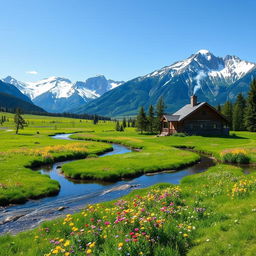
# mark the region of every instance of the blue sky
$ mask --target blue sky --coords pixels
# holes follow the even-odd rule
[[[256,6],[256,0],[175,0],[66,0],[0,0],[1,11],[0,20],[0,77],[11,75],[22,81],[32,81],[51,76],[69,77],[72,81],[81,80],[99,74],[103,74],[108,78],[119,80],[128,80],[138,76],[143,75],[179,60],[185,58],[200,49],[208,49],[219,57],[227,54],[236,55],[243,59],[256,62],[255,40],[256,36],[255,32],[256,22],[255,16]],[[36,71],[35,74],[28,74],[29,71]]]

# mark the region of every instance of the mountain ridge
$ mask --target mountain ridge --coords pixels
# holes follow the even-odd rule
[[[248,86],[241,87],[246,76],[246,82],[250,76],[255,77],[256,64],[251,62],[242,60],[236,56],[228,55],[224,57],[217,57],[207,50],[200,50],[184,60],[178,61],[170,65],[154,71],[146,75],[138,77],[126,82],[121,86],[106,93],[100,97],[74,111],[79,114],[84,112],[112,116],[136,115],[139,107],[142,106],[148,108],[150,104],[155,105],[159,98],[163,97],[167,106],[166,111],[172,113],[182,106],[189,102],[189,97],[195,92],[198,96],[199,100],[208,102],[214,105],[224,103],[225,100],[234,100],[238,91],[246,94],[248,90]]]
[[[109,90],[113,88],[122,84],[122,81],[107,80],[104,75],[99,75],[95,77],[89,78],[84,82],[80,81],[73,83],[67,78],[59,77],[54,76],[47,78],[34,82],[21,82],[10,76],[8,76],[2,80],[11,84],[18,88],[22,93],[30,98],[32,102],[50,112],[69,112],[70,109],[78,107],[83,104],[99,97],[104,93]]]

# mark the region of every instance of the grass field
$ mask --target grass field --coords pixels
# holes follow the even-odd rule
[[[198,159],[195,154],[177,149],[176,147],[181,147],[192,148],[197,151],[207,153],[213,156],[221,162],[223,154],[230,152],[238,152],[242,151],[249,158],[251,163],[256,163],[256,135],[248,132],[243,132],[237,133],[233,136],[220,138],[216,137],[203,137],[199,136],[177,137],[171,136],[167,137],[145,136],[136,134],[136,133],[127,131],[121,136],[117,136],[117,133],[112,132],[106,133],[78,133],[71,136],[73,139],[112,142],[118,143],[134,147],[141,148],[141,152],[135,152],[119,156],[114,156],[107,158],[82,160],[66,164],[62,167],[65,175],[77,179],[88,179],[111,180],[134,176],[144,173],[158,171],[166,169],[177,169],[181,166],[197,161]]]
[[[0,255],[66,255],[166,255],[255,255],[256,226],[255,222],[256,206],[255,202],[256,190],[256,173],[245,175],[238,166],[218,164],[205,172],[183,178],[181,185],[159,184],[149,188],[135,191],[129,195],[117,201],[87,206],[82,212],[42,224],[39,228],[13,236],[7,235],[0,237]],[[28,166],[52,161],[59,159],[84,158],[110,149],[108,142],[120,143],[135,148],[141,148],[140,152],[133,152],[122,155],[83,159],[66,164],[63,168],[66,175],[77,178],[106,179],[115,179],[168,168],[175,168],[198,160],[198,155],[192,152],[183,151],[175,147],[189,147],[212,155],[221,162],[223,153],[242,150],[249,156],[251,164],[256,162],[256,137],[255,133],[241,132],[227,138],[201,137],[197,136],[183,137],[159,137],[138,134],[132,127],[123,132],[115,132],[113,122],[101,122],[94,126],[91,121],[83,121],[66,118],[59,118],[32,116],[25,116],[30,125],[15,136],[13,129],[12,115],[8,113],[9,121],[0,128],[0,203],[5,204],[56,193],[59,189],[59,184],[48,177],[31,170]],[[80,141],[54,140],[48,136],[57,133],[75,133],[72,137]]]
[[[54,140],[48,136],[57,133],[65,133],[74,132],[83,130],[88,131],[93,128],[93,124],[89,122],[64,118],[59,118],[32,116],[25,116],[25,119],[29,121],[29,126],[20,131],[19,135],[14,135],[14,127],[12,115],[8,113],[9,122],[4,123],[0,130],[0,205],[4,205],[12,203],[19,203],[24,202],[28,199],[51,195],[59,192],[59,185],[57,181],[52,180],[46,175],[41,175],[38,171],[33,171],[28,167],[37,166],[44,163],[50,163],[59,160],[84,158],[91,154],[99,154],[103,152],[111,150],[111,146],[105,143],[87,142],[79,142],[60,140]],[[112,123],[108,124],[104,123],[104,126],[98,125],[98,128],[107,126],[112,127]],[[55,125],[60,128],[55,129]]]

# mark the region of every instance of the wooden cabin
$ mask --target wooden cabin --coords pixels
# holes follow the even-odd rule
[[[228,120],[212,106],[206,102],[197,103],[197,98],[194,94],[191,98],[191,102],[180,109],[172,115],[164,115],[161,120],[162,126],[162,130],[161,135],[171,135],[175,133],[185,133],[191,135],[210,135],[214,136],[229,135],[229,127]]]

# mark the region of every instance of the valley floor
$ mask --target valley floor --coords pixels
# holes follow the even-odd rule
[[[0,255],[148,255],[254,255],[255,248],[256,226],[254,221],[256,212],[255,198],[256,194],[256,176],[254,172],[245,175],[240,168],[229,165],[217,164],[206,172],[183,178],[180,185],[162,184],[140,190],[135,190],[129,195],[117,201],[86,206],[82,212],[42,224],[39,228],[21,233],[15,236],[7,235],[0,237]],[[221,161],[224,153],[243,150],[252,163],[256,163],[256,137],[255,133],[241,132],[227,138],[201,137],[197,136],[185,137],[158,137],[138,134],[133,128],[127,128],[125,132],[115,132],[113,122],[101,122],[94,126],[91,121],[47,117],[25,116],[30,125],[19,133],[21,135],[14,135],[12,117],[9,113],[10,122],[5,122],[0,132],[1,141],[0,150],[0,201],[1,205],[18,202],[23,202],[28,199],[46,196],[58,192],[60,185],[47,176],[33,171],[29,167],[62,159],[76,159],[90,157],[69,163],[63,166],[64,174],[75,179],[90,179],[113,180],[139,175],[143,173],[168,169],[176,169],[199,160],[199,156],[195,153],[181,150],[175,147],[190,147],[196,150],[210,154]],[[140,152],[135,152],[102,158],[94,158],[97,155],[112,148],[104,142],[120,143],[135,148],[140,148]],[[72,137],[81,141],[67,141],[53,140],[49,135],[59,133],[75,133]]]

